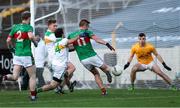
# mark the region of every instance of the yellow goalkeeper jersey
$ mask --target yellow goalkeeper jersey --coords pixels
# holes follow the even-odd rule
[[[137,57],[138,62],[142,64],[148,64],[152,62],[153,60],[152,53],[155,52],[156,52],[156,51],[155,47],[151,44],[150,43],[146,43],[145,46],[141,47],[139,43],[135,43],[132,47],[131,50],[131,54],[135,54]]]

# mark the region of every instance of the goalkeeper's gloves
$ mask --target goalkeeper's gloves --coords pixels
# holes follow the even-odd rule
[[[106,46],[111,50],[115,51],[115,49],[108,43],[106,43]]]
[[[124,70],[129,67],[130,63],[131,62],[127,62],[124,66]]]
[[[164,67],[165,68],[169,71],[173,70],[171,68],[167,66],[165,62],[162,62],[162,64]]]

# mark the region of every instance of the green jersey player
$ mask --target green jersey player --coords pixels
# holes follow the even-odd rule
[[[13,63],[14,65],[13,70],[13,74],[9,74],[5,76],[2,77],[3,81],[6,80],[17,80],[21,71],[22,67],[25,67],[28,73],[30,78],[29,79],[29,87],[31,94],[31,100],[35,100],[36,98],[35,86],[36,84],[36,69],[34,63],[33,56],[32,58],[31,45],[31,41],[35,41],[39,39],[35,37],[32,32],[33,32],[33,30],[32,26],[29,25],[30,21],[30,12],[26,11],[22,13],[22,23],[18,24],[13,26],[11,31],[7,39],[7,43],[9,47],[14,47],[12,41],[13,39],[15,42],[15,53],[13,59]]]
[[[105,87],[104,88],[103,83],[99,73],[96,67],[100,68],[107,76],[107,79],[110,84],[112,81],[112,77],[110,73],[112,71],[114,71],[114,69],[110,68],[108,65],[104,64],[103,60],[100,58],[94,50],[93,48],[90,40],[92,39],[96,41],[96,42],[107,46],[110,50],[114,50],[114,48],[108,43],[96,36],[92,31],[88,30],[89,26],[89,21],[85,19],[82,19],[79,24],[80,29],[72,33],[68,36],[69,39],[74,38],[78,36],[81,37],[78,40],[73,43],[73,45],[76,51],[79,58],[79,59],[86,69],[87,68],[95,77],[96,83],[97,83],[102,92],[102,95],[106,95],[107,93]]]

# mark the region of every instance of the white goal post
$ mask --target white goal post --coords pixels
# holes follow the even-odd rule
[[[59,6],[59,7],[56,11],[46,15],[38,18],[36,20],[35,17],[35,0],[30,0],[30,8],[31,18],[31,22],[30,23],[33,28],[33,31],[35,31],[35,23],[46,18],[56,14],[60,12],[63,8],[61,0],[58,0]],[[35,55],[34,51],[35,49],[35,47],[32,43],[32,47],[31,45],[33,55]],[[34,34],[36,33],[34,32],[33,32]]]

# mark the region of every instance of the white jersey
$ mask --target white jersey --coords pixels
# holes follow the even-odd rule
[[[48,29],[46,33],[45,34],[45,38],[44,36],[46,46],[48,53],[48,59],[51,63],[52,59],[52,58],[54,54],[54,47],[56,40],[56,38],[54,32],[52,32],[49,30]]]
[[[45,45],[45,43],[41,38],[40,41],[39,40],[38,45],[35,49],[35,54],[34,59],[35,57],[35,63],[36,67],[40,68],[44,67],[44,65],[47,55],[48,55],[47,52]]]
[[[52,64],[58,66],[67,67],[68,57],[68,49],[67,45],[68,43],[68,39],[66,38],[61,38],[57,39],[57,42],[55,44],[55,48],[54,46],[55,51],[52,62]]]

